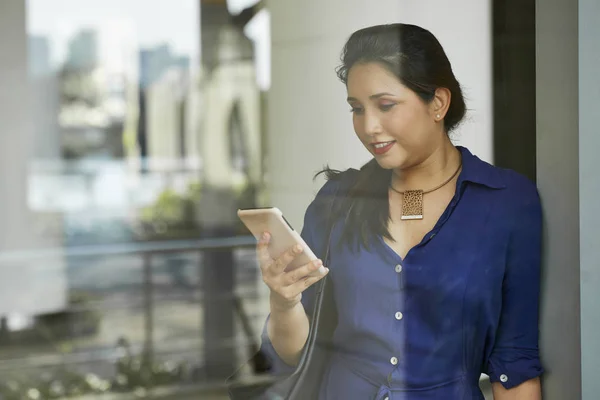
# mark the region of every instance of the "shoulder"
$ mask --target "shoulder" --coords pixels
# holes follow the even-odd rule
[[[465,147],[459,147],[463,157],[463,171],[464,179],[490,189],[486,195],[487,200],[493,203],[498,212],[495,214],[505,222],[512,222],[523,215],[523,213],[536,214],[540,214],[541,204],[539,194],[535,183],[524,175],[511,169],[498,167],[480,159],[474,155]]]
[[[505,186],[504,195],[504,199],[508,204],[518,209],[525,207],[536,206],[540,206],[540,196],[536,184],[527,177],[513,170],[498,167],[494,167],[500,175]]]
[[[500,209],[498,214],[507,225],[511,231],[519,230],[523,229],[524,225],[529,225],[529,229],[541,229],[542,211],[542,206],[540,196],[536,184],[526,176],[511,169],[503,168],[492,166],[492,167],[503,185],[502,189],[495,191],[495,196],[498,196],[494,202]]]
[[[457,146],[462,153],[463,163],[463,179],[489,188],[493,197],[502,201],[501,207],[506,208],[519,207],[527,204],[539,202],[539,197],[537,188],[534,182],[524,175],[514,170],[495,166],[488,162],[481,159],[472,153],[467,147]]]
[[[467,147],[461,146],[456,146],[461,153],[463,169],[461,176],[463,180],[492,189],[494,197],[503,197],[504,202],[508,200],[510,204],[516,201],[525,199],[527,201],[537,197],[537,189],[534,183],[527,177],[511,169],[501,168],[481,159],[470,151]]]

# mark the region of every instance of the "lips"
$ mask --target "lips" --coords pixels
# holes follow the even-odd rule
[[[387,142],[380,142],[371,144],[372,148],[373,148],[376,155],[380,155],[385,153],[390,150],[393,145],[394,145],[395,141],[391,141]]]

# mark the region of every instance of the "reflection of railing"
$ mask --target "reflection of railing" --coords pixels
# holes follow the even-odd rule
[[[59,248],[31,250],[4,252],[0,253],[0,263],[31,261],[38,259],[73,257],[130,255],[146,253],[150,254],[192,251],[197,251],[254,247],[256,243],[254,237],[244,236],[229,238],[189,240],[167,241],[133,243],[102,245],[79,246],[65,249]]]
[[[142,257],[144,326],[143,353],[146,360],[151,363],[155,356],[154,331],[154,317],[155,305],[152,261],[155,256],[176,253],[192,253],[197,252],[205,255],[211,252],[227,252],[243,248],[251,248],[255,246],[255,238],[248,236],[226,238],[135,243],[103,245],[78,246],[73,248],[18,251],[0,253],[0,266],[13,265],[24,262],[41,261],[47,262],[53,259],[65,259],[132,255]],[[205,304],[227,304],[228,309],[220,309],[216,311],[231,314],[238,313],[245,333],[252,348],[256,346],[254,332],[249,332],[248,317],[241,306],[239,295],[232,281],[227,283],[233,289],[228,293],[217,293],[213,290],[204,290],[201,302]],[[17,360],[5,360],[6,366],[0,365],[0,370],[32,367],[37,368],[50,366],[55,363],[66,364],[75,364],[91,361],[88,354],[71,354],[67,355],[35,357],[31,356]],[[215,352],[215,341],[207,341],[206,338],[220,338],[219,347],[236,347],[235,332],[228,331],[229,326],[214,326],[205,323],[203,338],[205,363],[211,363],[206,358],[209,352]],[[233,269],[234,265],[209,265],[203,264],[203,271],[217,268],[222,270]],[[212,282],[204,280],[202,284],[203,288],[224,284],[221,282]],[[97,353],[91,357],[97,360],[113,356]],[[233,364],[236,360],[219,360],[220,366]],[[205,277],[215,277],[214,273],[204,273]],[[224,274],[231,277],[231,273]]]
[[[153,331],[154,323],[154,308],[152,260],[154,256],[163,254],[189,252],[202,252],[214,250],[229,250],[254,247],[256,241],[251,237],[244,236],[221,239],[212,239],[135,243],[108,245],[79,246],[75,248],[57,249],[48,249],[32,251],[8,252],[0,253],[0,266],[16,263],[40,260],[48,261],[53,258],[103,257],[129,255],[140,255],[143,259],[143,282],[144,314],[145,318],[143,351],[146,357],[153,358],[155,354]],[[115,361],[115,355],[102,350],[75,354],[59,355],[29,356],[16,359],[4,360],[0,361],[0,376],[11,370],[30,368],[44,368],[54,366],[58,364],[69,365],[99,361]],[[223,380],[213,380],[175,388],[161,387],[152,389],[152,399],[171,399],[198,398],[198,392],[217,391],[223,387]],[[246,341],[252,343],[250,349],[258,344],[252,342],[255,336],[248,325],[248,317],[241,306],[238,296],[246,294],[235,289],[231,294],[233,298],[233,305],[238,313],[246,335]],[[223,339],[219,345],[223,347],[232,347],[238,345],[231,334],[229,339]],[[489,378],[483,374],[479,382],[486,393],[490,392]],[[205,332],[218,327],[204,325],[205,336],[218,336],[220,332]],[[272,378],[256,376],[258,377],[247,377],[249,384]],[[132,397],[127,394],[109,398],[117,400]],[[183,352],[188,351],[191,346],[184,346],[178,350]],[[95,396],[86,396],[79,398],[92,400]],[[202,301],[211,300],[202,297]]]

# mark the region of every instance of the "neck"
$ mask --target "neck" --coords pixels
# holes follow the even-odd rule
[[[446,140],[423,160],[416,164],[407,168],[397,169],[393,170],[392,183],[393,188],[400,191],[421,189],[426,190],[439,184],[450,177],[459,167],[461,160],[460,151],[453,146],[449,139]]]

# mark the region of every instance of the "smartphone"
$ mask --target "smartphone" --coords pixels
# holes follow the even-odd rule
[[[295,231],[277,207],[269,207],[267,208],[241,209],[237,212],[238,216],[256,239],[259,240],[264,232],[268,232],[271,238],[268,247],[269,252],[274,259],[278,258],[284,253],[296,245],[301,245],[304,251],[295,257],[286,268],[287,272],[318,259],[297,231]],[[320,276],[325,274],[325,266],[319,268],[309,275],[316,276]]]

